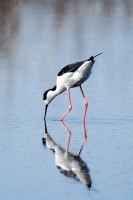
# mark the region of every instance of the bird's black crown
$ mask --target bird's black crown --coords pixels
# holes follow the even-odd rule
[[[55,85],[52,89],[48,89],[48,90],[44,92],[43,96],[43,100],[46,100],[47,98],[47,93],[51,90],[52,91],[56,90],[56,86]]]
[[[47,94],[49,90],[48,90],[44,92],[43,96],[43,100],[46,100],[47,98]]]

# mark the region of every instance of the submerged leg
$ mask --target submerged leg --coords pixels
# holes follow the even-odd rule
[[[87,139],[87,134],[85,120],[83,123],[84,132],[84,136],[82,145],[79,152],[78,156],[80,156],[81,153],[86,143]]]
[[[70,89],[68,89],[68,98],[69,106],[67,111],[61,118],[60,120],[61,122],[72,109],[71,99],[70,94]]]
[[[83,122],[85,122],[86,114],[88,106],[88,103],[86,98],[85,97],[83,90],[81,86],[79,86],[84,99],[84,111]]]
[[[69,151],[70,142],[71,138],[71,132],[64,122],[62,120],[61,122],[67,131],[68,133],[68,141],[66,151],[67,154]]]

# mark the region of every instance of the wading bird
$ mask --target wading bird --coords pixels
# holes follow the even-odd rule
[[[95,56],[91,56],[89,59],[74,63],[70,64],[66,66],[59,72],[57,76],[57,80],[56,84],[52,89],[48,89],[43,95],[43,99],[44,99],[46,105],[45,109],[44,120],[45,122],[47,110],[49,104],[56,96],[60,94],[66,90],[68,91],[68,98],[69,106],[67,111],[66,112],[60,119],[62,121],[71,110],[72,108],[72,106],[70,94],[70,88],[77,87],[79,86],[84,100],[84,112],[83,121],[85,121],[87,108],[88,107],[88,103],[81,86],[89,77],[91,73],[91,70],[95,61],[94,58],[103,53],[99,53],[99,54]]]

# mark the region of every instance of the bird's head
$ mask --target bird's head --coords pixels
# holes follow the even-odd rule
[[[43,100],[44,100],[46,105],[45,109],[44,120],[46,117],[47,109],[49,104],[54,98],[56,96],[54,91],[56,90],[56,86],[52,87],[54,88],[48,90],[44,92],[43,96]]]

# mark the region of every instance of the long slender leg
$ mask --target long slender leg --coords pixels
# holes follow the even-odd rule
[[[68,96],[69,106],[67,111],[61,118],[60,120],[61,122],[72,109],[71,99],[70,94],[70,89],[68,89]]]
[[[88,106],[88,103],[83,91],[82,87],[80,86],[79,86],[84,99],[84,111],[83,122],[85,122],[86,114]]]

